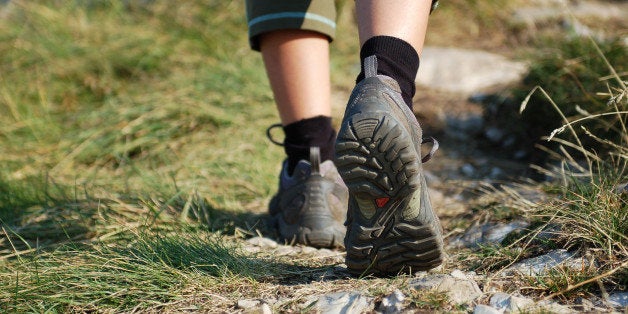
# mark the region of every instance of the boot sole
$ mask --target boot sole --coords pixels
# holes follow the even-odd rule
[[[419,154],[416,150],[411,136],[401,123],[393,118],[389,113],[379,112],[360,112],[352,115],[343,121],[336,143],[336,165],[342,178],[350,191],[349,214],[347,224],[348,230],[345,238],[346,256],[346,264],[350,272],[356,275],[394,275],[399,273],[431,269],[441,264],[443,260],[442,236],[439,222],[429,205],[427,210],[416,209],[414,217],[408,217],[406,209],[419,189],[418,195],[423,198],[421,202],[429,202]]]
[[[343,237],[332,227],[322,230],[313,230],[309,228],[298,225],[290,225],[284,221],[280,214],[271,217],[272,224],[282,233],[293,235],[290,237],[281,236],[281,238],[288,244],[299,244],[317,248],[326,248],[335,249],[344,248]]]

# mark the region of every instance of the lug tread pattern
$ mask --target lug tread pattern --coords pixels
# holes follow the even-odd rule
[[[403,221],[402,212],[408,204],[414,192],[421,188],[422,180],[420,157],[416,151],[411,137],[393,117],[380,112],[361,112],[346,118],[341,127],[336,144],[336,165],[350,192],[349,213],[347,223],[347,234],[345,238],[346,262],[349,271],[357,275],[375,274],[380,275],[393,275],[403,271],[414,271],[430,269],[442,263],[443,253],[440,227],[431,223],[434,219],[420,220],[426,216],[434,216],[433,213],[419,215],[418,221]],[[364,217],[355,198],[364,198],[367,202],[382,197],[392,198],[383,208],[378,208],[372,218]]]

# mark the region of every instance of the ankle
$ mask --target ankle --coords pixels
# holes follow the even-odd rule
[[[336,134],[331,123],[331,117],[321,116],[305,119],[287,125],[283,127],[285,133],[284,148],[287,155],[288,163],[288,174],[292,175],[293,171],[300,160],[309,160],[310,147],[319,147],[321,162],[328,160],[332,160],[334,155],[334,145]]]
[[[374,54],[377,58],[377,74],[388,76],[394,79],[399,84],[403,99],[410,109],[412,109],[412,99],[416,91],[415,82],[416,76],[419,66],[419,56],[415,49],[408,43],[398,38],[387,36],[376,36],[367,40],[361,48],[360,55],[362,68],[361,72],[358,76],[356,82],[359,82],[365,78],[364,60]]]

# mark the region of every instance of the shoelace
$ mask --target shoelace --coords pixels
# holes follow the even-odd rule
[[[431,137],[426,137],[428,138],[422,138],[422,144],[427,143],[432,143],[432,147],[429,153],[423,157],[421,158],[422,163],[426,163],[428,161],[432,158],[439,147],[439,143],[438,142],[435,138]]]
[[[273,137],[271,133],[272,129],[279,128],[277,127],[282,127],[284,126],[280,123],[277,123],[273,124],[267,128],[266,133],[267,137],[272,143],[283,147],[284,145],[282,142],[276,141]]]
[[[434,155],[439,148],[439,142],[435,138],[431,137],[423,138],[421,144],[432,143],[432,147],[430,151],[426,155],[422,157],[421,162],[424,163],[428,162]],[[282,127],[282,123],[275,123],[268,127],[266,131],[267,138],[273,143],[279,146],[284,146],[284,144],[274,139],[271,132],[274,128]]]

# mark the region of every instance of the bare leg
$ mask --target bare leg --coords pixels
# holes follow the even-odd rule
[[[328,38],[320,33],[301,30],[280,30],[263,34],[260,39],[261,45],[261,52],[283,126],[302,120],[318,116],[331,116],[330,92],[329,47]]]
[[[431,206],[422,168],[421,145],[422,131],[411,110],[412,97],[415,91],[414,79],[419,65],[419,55],[422,49],[432,0],[356,0],[361,51],[362,71],[357,79],[358,83],[351,94],[336,142],[336,166],[348,188],[350,197],[345,241],[346,249],[345,263],[350,272],[359,275],[373,273],[379,275],[394,275],[404,272],[412,273],[418,270],[427,270],[442,264],[444,257],[442,233],[438,219]]]
[[[372,37],[382,35],[396,37],[410,43],[420,56],[422,50],[427,27],[428,18],[432,2],[431,0],[356,0],[356,9],[358,20],[359,34],[361,46],[367,40]]]

